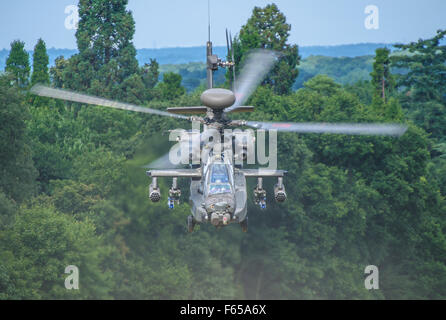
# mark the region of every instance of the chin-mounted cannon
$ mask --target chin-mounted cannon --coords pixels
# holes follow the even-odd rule
[[[171,209],[173,209],[175,204],[179,204],[180,197],[181,195],[181,191],[178,187],[177,182],[178,177],[174,177],[172,181],[172,187],[169,189],[168,206]]]
[[[254,190],[254,202],[258,205],[259,205],[261,209],[265,209],[266,207],[266,190],[263,189],[263,178],[261,177],[257,177],[258,180],[256,188]]]
[[[277,202],[283,202],[285,201],[287,197],[284,185],[283,184],[283,177],[278,177],[278,183],[275,185],[274,189],[274,193],[275,199]]]
[[[152,182],[149,187],[149,197],[152,202],[159,202],[161,198],[161,195],[160,190],[157,183],[157,177],[153,177],[152,180]]]

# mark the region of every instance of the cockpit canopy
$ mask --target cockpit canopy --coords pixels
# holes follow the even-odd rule
[[[208,183],[208,195],[211,195],[227,193],[231,193],[232,190],[231,185],[231,180],[229,174],[228,166],[223,163],[215,163],[211,164],[209,169],[210,171]]]
[[[210,184],[208,194],[211,195],[227,193],[230,193],[231,191],[231,187],[229,183],[222,183],[224,184],[218,183],[212,183],[214,184]]]
[[[216,163],[211,165],[210,170],[211,170],[210,183],[228,183],[229,181],[229,175],[228,170],[226,165],[222,163]]]

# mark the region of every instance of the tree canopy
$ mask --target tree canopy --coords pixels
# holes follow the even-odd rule
[[[49,63],[49,58],[46,50],[46,46],[45,42],[41,39],[39,39],[34,49],[33,60],[33,70],[31,78],[31,84],[33,85],[38,83],[45,84],[49,84],[50,82],[48,67]]]
[[[269,4],[263,8],[257,7],[254,8],[251,16],[245,25],[243,25],[238,35],[234,39],[235,61],[236,65],[243,64],[243,58],[251,49],[268,49],[276,51],[280,56],[279,62],[275,66],[271,73],[263,82],[273,88],[275,93],[282,94],[289,93],[299,73],[297,66],[299,64],[300,58],[297,45],[292,45],[287,42],[292,25],[286,23],[286,17],[278,8],[276,4]]]
[[[432,38],[428,39],[421,39],[416,42],[412,42],[408,44],[398,44],[394,46],[402,51],[392,57],[394,67],[409,71],[400,75],[399,86],[404,87],[414,95],[418,99],[423,101],[436,100],[442,100],[446,87],[446,45],[442,45],[441,41],[445,38],[446,30],[438,30],[436,35]]]
[[[242,46],[239,62],[250,47],[268,46],[283,53],[285,58],[249,100],[257,109],[245,117],[252,121],[335,122],[400,122],[408,125],[408,131],[400,138],[388,137],[278,133],[278,166],[289,171],[284,181],[289,196],[286,203],[274,203],[271,191],[276,181],[264,179],[269,207],[263,212],[249,199],[250,230],[244,234],[235,224],[217,231],[209,224],[197,226],[195,234],[187,234],[185,221],[190,212],[188,201],[190,180],[178,179],[183,192],[181,203],[173,210],[168,209],[165,202],[151,203],[147,194],[149,182],[143,167],[169,150],[168,129],[188,127],[182,120],[46,99],[37,104],[27,90],[26,54],[23,42],[15,41],[7,72],[0,78],[0,299],[446,299],[446,174],[445,101],[442,97],[444,65],[440,40],[442,31],[432,38],[401,46],[402,52],[377,51],[376,57],[360,57],[353,62],[374,60],[372,79],[346,85],[327,75],[308,76],[297,90],[290,90],[298,61],[297,46],[286,44],[290,27],[275,5],[254,9],[253,15],[243,28],[235,45]],[[152,60],[142,67],[134,66],[131,40],[134,32],[134,23],[125,1],[81,1],[79,5],[81,18],[78,33],[79,54],[67,59],[59,57],[49,73],[50,85],[124,100],[162,110],[177,105],[199,105],[204,85],[189,93],[181,86],[182,76]],[[36,45],[32,82],[48,81],[44,40]],[[364,286],[364,270],[369,264],[379,267],[380,290],[367,290]],[[72,265],[79,267],[79,290],[65,290],[66,267]],[[167,194],[170,181],[159,179],[162,196]],[[429,88],[421,81],[431,76]],[[336,63],[328,70],[336,74]],[[161,68],[166,71],[158,83]],[[248,192],[255,186],[248,181]]]
[[[405,93],[401,100],[403,106],[409,113],[410,117],[418,125],[423,128],[439,141],[443,141],[446,133],[446,110],[445,106],[446,98],[445,94],[446,90],[446,45],[442,45],[446,35],[446,30],[438,30],[436,35],[429,39],[420,39],[419,41],[406,44],[401,44],[394,46],[401,49],[392,56],[392,64],[395,69],[403,71],[398,76],[398,87]]]
[[[11,48],[10,53],[7,59],[6,64],[5,71],[13,76],[13,80],[17,86],[22,87],[26,87],[29,82],[30,67],[29,62],[29,56],[24,47],[26,43],[16,40],[11,43]]]

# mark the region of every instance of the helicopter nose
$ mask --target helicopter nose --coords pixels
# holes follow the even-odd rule
[[[219,211],[223,211],[227,209],[228,208],[228,204],[225,202],[219,202],[215,204],[214,203],[215,210]]]
[[[228,213],[224,213],[213,212],[211,216],[211,222],[214,226],[225,225],[229,224],[229,223],[231,219],[231,215]]]
[[[224,214],[222,218],[222,221],[223,225],[227,225],[230,221],[231,217],[230,214],[226,213],[228,214]]]
[[[214,204],[213,207],[214,212],[211,215],[211,222],[214,226],[225,225],[229,224],[231,219],[231,215],[228,210],[230,206],[229,205],[226,201],[221,201]]]

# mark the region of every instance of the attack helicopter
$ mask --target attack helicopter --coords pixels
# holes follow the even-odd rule
[[[225,136],[225,129],[244,127],[255,129],[302,133],[322,133],[352,135],[374,135],[401,136],[407,130],[406,126],[398,124],[344,123],[297,123],[233,120],[228,117],[229,114],[254,111],[255,107],[243,105],[280,58],[280,54],[264,49],[251,52],[246,59],[237,79],[232,36],[226,31],[228,55],[226,62],[213,53],[213,46],[209,36],[206,47],[207,90],[202,93],[201,98],[202,106],[180,107],[169,108],[165,111],[115,101],[42,85],[35,85],[30,91],[36,95],[74,102],[176,118],[203,125],[203,131],[198,130],[184,131],[177,137],[178,144],[173,147],[170,154],[180,152],[182,158],[199,160],[189,164],[189,168],[167,167],[155,169],[167,163],[166,155],[151,165],[146,173],[152,180],[149,186],[149,197],[152,202],[158,202],[162,199],[158,182],[158,178],[172,178],[172,184],[169,192],[167,204],[172,209],[180,201],[181,191],[178,186],[178,178],[190,178],[190,198],[191,214],[187,218],[187,229],[191,233],[197,224],[210,223],[218,228],[237,222],[245,233],[248,227],[247,200],[247,178],[257,178],[257,183],[253,193],[254,201],[262,210],[266,208],[267,193],[263,186],[263,178],[272,177],[277,179],[274,189],[274,199],[278,202],[285,202],[287,195],[283,181],[286,171],[282,170],[260,168],[256,169],[245,169],[240,161],[246,160],[249,144],[255,142],[255,137],[245,133]],[[214,72],[220,68],[226,68],[232,71],[232,90],[214,87]],[[216,142],[231,146],[228,148],[216,148]],[[232,152],[236,148],[240,152]]]

